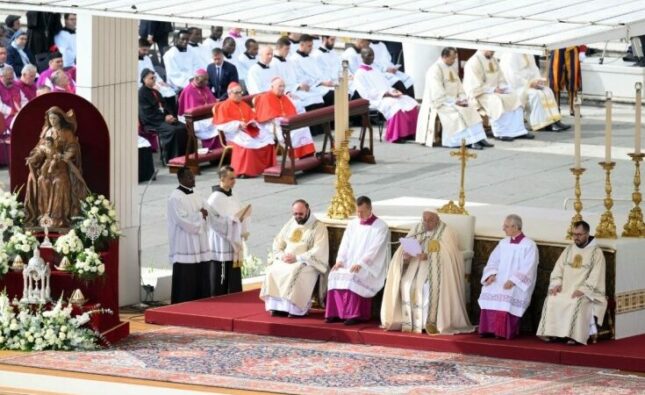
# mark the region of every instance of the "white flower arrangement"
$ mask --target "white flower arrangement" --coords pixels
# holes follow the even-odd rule
[[[20,228],[14,227],[12,231],[14,233],[9,238],[4,247],[7,254],[13,257],[20,255],[24,257],[30,256],[32,251],[34,251],[39,245],[38,241],[31,231],[24,231]]]
[[[121,236],[121,234],[116,216],[116,212],[111,202],[103,195],[97,195],[91,194],[84,199],[81,203],[81,215],[76,219],[75,228],[78,232],[78,234],[86,243],[93,242],[92,238],[105,241],[116,239]]]
[[[14,230],[22,227],[26,216],[23,203],[18,200],[18,193],[4,192],[0,189],[0,236],[5,242]]]
[[[54,248],[57,253],[63,256],[67,256],[72,262],[78,254],[84,250],[84,246],[83,241],[79,238],[74,229],[71,229],[68,233],[59,237],[54,244]]]
[[[249,254],[244,257],[242,268],[241,267],[242,278],[246,278],[255,277],[264,274],[266,270],[264,263],[259,257]]]
[[[0,278],[1,278],[8,272],[10,265],[10,258],[9,256],[4,250],[0,250]]]
[[[101,276],[105,273],[105,265],[102,261],[99,253],[95,252],[93,247],[89,247],[80,252],[76,258],[75,262],[74,262],[70,271],[76,276],[86,279],[92,279]]]
[[[11,303],[5,292],[0,295],[0,349],[27,351],[56,350],[93,350],[99,348],[99,340],[102,336],[86,326],[92,316],[98,314],[113,314],[110,309],[98,309],[85,312],[77,316],[72,316],[72,305],[64,305],[61,297],[50,310],[43,311],[39,309],[34,310],[28,305],[15,303]]]

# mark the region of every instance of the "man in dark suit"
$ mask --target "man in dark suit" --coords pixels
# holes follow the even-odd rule
[[[207,71],[209,79],[209,87],[219,102],[228,98],[227,89],[228,85],[232,82],[239,82],[238,72],[235,65],[224,60],[224,55],[222,49],[218,48],[214,48],[212,52],[213,56],[213,63],[209,64],[207,68]]]
[[[168,38],[173,29],[172,23],[168,22],[141,20],[139,26],[139,37],[145,39],[152,44],[157,43],[160,56],[161,58],[169,45]]]

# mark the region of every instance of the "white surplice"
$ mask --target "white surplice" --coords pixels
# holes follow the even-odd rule
[[[326,80],[325,79],[321,69],[318,65],[318,62],[313,56],[305,55],[297,51],[296,53],[289,55],[288,60],[294,62],[295,69],[298,74],[298,79],[302,82],[307,83],[310,87],[310,91],[312,91],[323,96],[333,89],[327,86],[319,85]]]
[[[329,269],[328,255],[329,251],[327,230],[324,224],[316,219],[312,213],[305,224],[300,225],[293,218],[289,220],[274,239],[271,254],[267,260],[268,268],[259,297],[265,301],[265,307],[267,311],[274,310],[283,311],[293,315],[305,315],[311,306],[312,293],[318,278],[322,277],[319,286],[321,290],[326,285],[321,282]],[[296,263],[285,263],[283,258],[286,253],[296,256]],[[321,292],[320,300],[324,300],[324,292]]]
[[[228,32],[225,36],[231,38],[235,41],[236,45],[235,50],[232,56],[236,61],[239,56],[240,55],[246,51],[246,49],[245,45],[248,38],[247,36],[241,33],[239,37],[237,37]]]
[[[550,125],[562,119],[561,118],[553,91],[549,88],[548,83],[542,76],[533,56],[528,54],[510,53],[511,52],[502,54],[500,61],[500,66],[506,79],[518,95],[527,113],[530,126],[533,131],[538,130]],[[541,80],[545,82],[542,88],[538,89],[530,87],[530,84]]]
[[[481,278],[482,288],[478,302],[481,309],[494,310],[506,312],[521,318],[529,305],[536,281],[538,261],[538,250],[534,241],[526,237],[516,244],[512,244],[509,236],[500,241],[489,257]],[[492,275],[496,275],[495,281],[490,285],[484,285],[485,280]],[[516,284],[508,290],[502,287],[509,280]]]
[[[299,69],[293,60],[281,58],[276,56],[274,56],[270,65],[285,82],[285,89],[287,93],[289,93],[299,113],[303,112],[305,107],[315,104],[319,104],[324,103],[323,97],[320,90],[316,89],[310,89],[309,91],[305,91],[299,88],[301,83],[306,83],[307,77],[301,74]]]
[[[207,221],[202,216],[200,209],[208,207],[207,203],[195,192],[188,194],[179,189],[175,189],[171,194],[167,206],[167,216],[169,248],[169,260],[171,264],[176,263],[199,263],[213,260],[213,254],[209,245]]]
[[[441,58],[430,67],[426,73],[424,93],[417,126],[415,142],[432,147],[435,133],[435,122],[437,115],[441,121],[442,139],[442,146],[449,147],[457,147],[461,145],[461,140],[465,139],[467,145],[476,143],[486,138],[480,115],[472,105],[465,107],[456,105],[456,100],[466,100],[466,95],[455,67],[447,66]]]
[[[387,72],[387,68],[396,66],[391,62],[391,55],[386,46],[382,41],[377,43],[371,42],[370,47],[374,53],[374,59],[373,66],[377,68],[384,73],[391,85],[393,85],[400,80],[406,88],[410,88],[414,82],[410,76],[398,70],[394,73]]]
[[[561,291],[555,295],[548,295],[544,302],[542,314],[537,332],[537,336],[550,337],[570,338],[580,343],[587,344],[589,336],[598,333],[594,318],[602,325],[607,307],[607,300],[605,292],[605,279],[606,265],[603,252],[594,238],[582,249],[573,244],[565,249],[556,263],[550,277],[549,290],[560,285]],[[574,299],[572,295],[575,290],[582,292],[583,296]]]
[[[247,77],[248,71],[250,67],[259,61],[254,57],[250,57],[245,53],[243,53],[237,57],[237,66],[238,76],[240,80],[245,81]]]
[[[323,47],[319,47],[314,50],[310,56],[316,59],[321,76],[326,80],[330,80],[336,83],[338,82],[341,71],[341,58],[337,52],[333,49],[329,50]]]
[[[176,92],[169,86],[165,83],[161,77],[156,71],[149,55],[144,57],[138,61],[138,76],[140,76],[142,71],[146,68],[155,72],[156,81],[155,88],[161,93],[162,97],[168,97],[168,98],[176,96]],[[139,78],[138,87],[143,86],[141,81]]]
[[[387,270],[387,244],[390,234],[388,226],[384,221],[378,218],[370,225],[361,225],[360,220],[356,218],[349,221],[338,250],[336,261],[344,263],[342,268],[329,272],[328,290],[349,290],[365,298],[371,298],[383,288]],[[356,273],[351,273],[350,268],[354,265],[359,265],[362,269]]]
[[[246,81],[245,81],[248,94],[253,95],[261,93],[270,90],[271,86],[271,81],[275,78],[280,76],[277,68],[275,68],[271,65],[264,65],[258,62],[257,62],[249,67]]]
[[[417,101],[406,95],[402,95],[398,97],[393,97],[385,96],[386,93],[392,92],[393,89],[383,73],[378,70],[365,65],[361,65],[355,75],[354,80],[354,86],[356,90],[362,98],[369,100],[371,108],[376,109],[383,114],[387,120],[391,119],[397,112],[402,111],[408,112],[418,106]]]
[[[524,126],[522,106],[518,96],[512,90],[505,79],[494,57],[488,59],[484,56],[483,51],[479,50],[467,61],[464,70],[464,76],[463,87],[469,99],[484,109],[490,120],[492,130],[495,137],[517,137],[528,133]],[[506,89],[506,93],[494,93],[496,88]]]
[[[195,75],[195,71],[201,68],[202,59],[197,56],[196,52],[191,50],[179,51],[175,45],[163,54],[164,63],[166,71],[167,83],[177,91],[184,88]]]
[[[240,223],[235,216],[243,207],[235,195],[231,192],[230,196],[218,189],[213,192],[209,197],[207,201],[209,208],[209,228],[209,239],[210,247],[214,255],[213,259],[218,262],[237,261],[243,259],[242,252],[242,241],[241,234],[247,231],[248,219]]]
[[[76,60],[77,46],[76,33],[72,33],[67,30],[61,30],[54,38],[55,45],[57,46],[59,51],[63,56],[63,67],[67,68],[76,65]]]
[[[200,68],[206,69],[208,65],[212,62],[212,56],[207,56],[207,49],[206,51],[202,44],[198,44],[195,46],[188,44],[187,48],[195,55],[199,64]]]

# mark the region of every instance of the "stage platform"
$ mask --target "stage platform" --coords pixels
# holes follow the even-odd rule
[[[263,302],[258,298],[259,290],[250,291],[150,309],[145,312],[145,321],[152,324],[180,326],[265,335],[394,347],[430,351],[449,352],[561,364],[586,366],[645,372],[645,335],[615,340],[608,340],[587,346],[545,343],[534,336],[527,335],[510,341],[480,338],[477,334],[445,335],[430,335],[382,331],[376,321],[353,326],[346,326],[341,323],[325,324],[322,310],[313,310],[309,316],[302,318],[290,318],[272,317],[265,311]]]

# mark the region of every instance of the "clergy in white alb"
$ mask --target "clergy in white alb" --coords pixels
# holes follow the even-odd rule
[[[217,100],[211,91],[208,86],[208,75],[205,69],[198,69],[189,83],[181,92],[178,102],[178,118],[181,123],[186,123],[184,114],[192,109],[215,103]],[[195,136],[203,142],[204,147],[209,147],[213,144],[212,140],[218,135],[218,131],[211,119],[195,121],[193,125]]]
[[[201,68],[202,60],[195,51],[188,51],[189,32],[185,30],[181,30],[178,34],[175,45],[165,52],[163,58],[166,71],[167,83],[177,92],[185,87],[193,76],[195,71]]]
[[[243,34],[241,28],[230,28],[225,38],[231,38],[235,43],[235,47],[234,52],[230,54],[235,60],[246,50],[245,45],[248,38],[245,34]]]
[[[183,167],[178,172],[179,187],[171,193],[167,206],[167,214],[169,249],[169,259],[172,266],[171,304],[209,297],[210,293],[210,263],[213,259],[213,254],[209,246],[207,221],[208,217],[207,204],[194,190],[195,184],[194,176],[190,169]]]
[[[418,104],[416,100],[391,87],[390,84],[382,72],[372,67],[374,54],[371,48],[364,48],[361,52],[363,63],[357,71],[354,77],[354,87],[359,95],[370,102],[370,108],[375,109],[382,113],[386,120],[386,131],[385,140],[389,142],[393,142],[415,136],[418,116]]]
[[[312,109],[319,105],[324,104],[323,96],[324,92],[318,89],[311,89],[306,76],[302,74],[299,68],[293,58],[289,58],[289,52],[291,45],[290,40],[285,37],[280,37],[276,43],[276,49],[270,65],[285,82],[285,89],[290,98],[293,100],[299,113],[303,112],[308,108]]]
[[[216,48],[222,48],[223,41],[222,37],[223,33],[223,28],[220,26],[210,26],[210,36],[203,41],[204,48],[208,51],[210,60],[210,54],[212,54],[212,50]]]
[[[233,189],[236,180],[234,168],[224,165],[218,171],[219,185],[215,186],[207,201],[209,210],[209,243],[214,255],[213,277],[214,283],[211,289],[212,295],[217,296],[242,291],[242,280],[241,271],[244,255],[244,240],[248,235],[248,217],[241,218],[237,216],[244,207],[233,193]]]
[[[455,48],[448,47],[443,49],[440,58],[430,67],[426,73],[424,93],[417,126],[416,137],[416,142],[427,146],[432,147],[435,139],[435,127],[437,116],[441,123],[441,142],[443,147],[459,147],[463,138],[470,148],[479,150],[492,145],[486,141],[486,136],[483,126],[481,117],[474,107],[469,104],[456,69],[457,52]]]
[[[259,49],[258,58],[255,64],[251,65],[249,68],[246,81],[246,87],[249,95],[255,95],[269,90],[273,79],[280,76],[277,68],[273,66],[273,49],[269,46],[264,46]]]
[[[402,66],[399,64],[395,65],[392,61],[392,57],[384,42],[376,40],[371,40],[369,46],[374,52],[374,62],[373,66],[382,71],[392,86],[409,96],[414,97],[413,79],[408,75],[398,69]]]
[[[329,275],[327,299],[325,316],[327,323],[343,320],[347,326],[371,319],[372,298],[383,288],[387,270],[389,230],[388,225],[373,214],[371,200],[364,195],[356,199],[356,208],[357,218],[348,221],[337,254],[336,262]]]
[[[583,344],[587,344],[589,337],[597,334],[597,324],[602,325],[607,307],[607,300],[605,292],[605,259],[602,251],[594,237],[589,235],[589,225],[582,220],[574,224],[573,233],[574,244],[567,247],[560,256],[550,276],[549,291],[544,303],[537,335],[547,341],[556,338],[565,338]]]
[[[68,68],[74,66],[76,62],[77,39],[76,34],[77,17],[76,14],[68,13],[64,13],[64,28],[54,36],[54,43],[63,56],[63,67]]]
[[[470,332],[474,331],[466,312],[464,277],[464,257],[459,249],[457,236],[433,211],[424,211],[422,221],[412,228],[406,237],[414,240],[421,246],[421,253],[413,256],[406,252],[403,246],[399,247],[390,262],[381,310],[381,324],[384,329],[420,333],[425,330],[428,334],[448,334]]]
[[[569,129],[570,127],[561,123],[561,116],[553,91],[549,88],[547,79],[542,76],[533,55],[507,52],[500,57],[500,66],[507,81],[520,98],[525,110],[530,127],[534,131],[540,130],[551,131],[561,131]]]
[[[504,221],[503,229],[507,237],[501,240],[491,254],[485,267],[481,278],[482,288],[478,302],[481,309],[479,328],[479,333],[483,336],[495,336],[499,338],[511,339],[519,335],[520,325],[520,320],[530,303],[536,281],[538,261],[538,251],[535,242],[525,236],[522,232],[522,219],[518,216],[512,213]]]
[[[341,57],[335,50],[336,37],[323,35],[321,45],[315,48],[311,55],[315,59],[317,60],[318,67],[323,78],[337,83],[338,82],[341,70]]]
[[[146,38],[139,39],[138,60],[138,75],[140,75],[144,69],[148,69],[154,71],[156,80],[155,83],[155,89],[157,89],[166,100],[170,99],[175,102],[176,91],[167,84],[164,81],[161,77],[155,70],[152,60],[149,54],[151,44]],[[142,83],[140,80],[137,87],[141,87]]]
[[[292,217],[283,227],[273,241],[272,250],[267,262],[268,266],[266,276],[259,296],[265,303],[265,310],[271,312],[271,316],[303,316],[307,314],[311,306],[312,293],[318,279],[320,278],[319,291],[323,291],[325,276],[329,268],[328,257],[329,253],[328,234],[326,227],[312,214],[306,201],[299,199],[292,204]]]
[[[224,56],[224,60],[232,64],[236,67],[236,70],[239,70],[238,60],[237,57],[239,54],[236,57],[235,53],[237,46],[235,39],[231,37],[225,37],[222,43],[222,52]]]
[[[463,83],[464,89],[469,99],[485,110],[490,122],[494,136],[503,141],[511,141],[515,138],[521,137],[526,138],[533,138],[535,137],[524,128],[523,109],[518,96],[507,83],[494,56],[494,51],[477,50],[466,63],[464,70],[464,79]]]
[[[318,64],[317,60],[311,56],[313,49],[313,37],[307,34],[303,34],[300,39],[299,47],[297,51],[289,56],[289,60],[294,62],[295,68],[298,74],[299,82],[303,82],[309,85],[309,89],[320,94],[323,98],[325,105],[333,105],[333,100],[334,96],[333,91],[333,81],[326,78]]]
[[[257,58],[259,47],[257,41],[253,39],[247,39],[245,45],[245,51],[237,57],[237,66],[238,76],[240,81],[246,81],[247,76],[249,67],[257,63]]]

